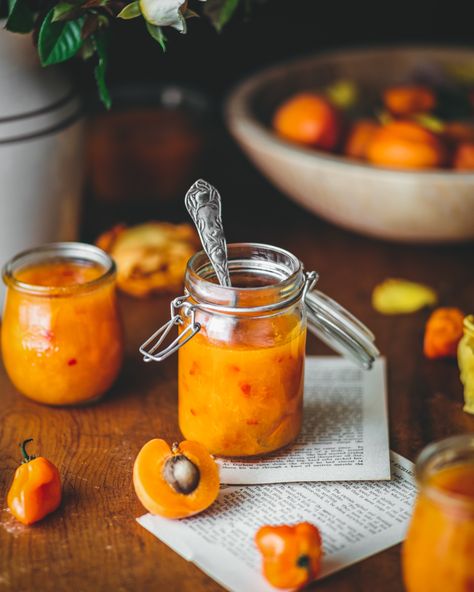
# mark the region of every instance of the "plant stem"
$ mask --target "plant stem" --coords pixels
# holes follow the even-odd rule
[[[34,455],[28,455],[26,451],[26,445],[34,439],[30,438],[25,440],[21,443],[19,445],[23,456],[22,463],[27,463],[36,458]]]

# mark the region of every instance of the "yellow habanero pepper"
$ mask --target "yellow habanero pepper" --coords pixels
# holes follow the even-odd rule
[[[464,335],[458,345],[458,361],[461,381],[464,386],[464,398],[465,400],[464,411],[468,413],[474,414],[474,315],[467,315],[464,320]]]
[[[303,587],[315,579],[319,572],[322,554],[322,540],[318,529],[313,525],[307,522],[303,522],[292,526],[288,525],[274,526],[263,526],[256,533],[255,542],[263,557],[263,573],[269,583],[275,587],[285,589]]]
[[[373,289],[372,298],[372,306],[378,312],[385,315],[413,313],[425,307],[436,305],[438,297],[435,291],[431,288],[423,284],[402,279],[395,279],[391,278],[386,280],[379,284]]]
[[[16,470],[13,482],[7,496],[8,507],[13,515],[21,522],[28,525],[40,520],[50,513],[57,509],[61,501],[61,484],[59,472],[55,465],[45,458],[28,455],[25,447],[33,439],[27,439],[20,446],[23,457],[22,463]]]

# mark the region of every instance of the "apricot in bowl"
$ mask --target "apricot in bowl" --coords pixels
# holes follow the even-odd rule
[[[335,148],[339,140],[341,127],[341,117],[336,107],[326,98],[318,94],[308,92],[304,92],[291,97],[280,105],[274,114],[273,125],[278,134],[282,137],[300,144],[331,151]]]
[[[390,240],[420,243],[438,243],[470,240],[474,239],[474,171],[453,167],[453,152],[458,143],[456,138],[448,141],[446,135],[458,135],[459,127],[435,134],[445,148],[446,159],[441,167],[409,168],[371,164],[364,155],[367,146],[355,144],[356,155],[348,157],[346,143],[351,124],[359,119],[370,119],[376,122],[381,108],[387,109],[383,102],[383,90],[413,80],[413,74],[421,64],[429,64],[449,72],[454,66],[472,68],[474,50],[442,47],[374,47],[369,49],[336,51],[307,56],[275,65],[244,80],[230,95],[226,102],[225,115],[229,130],[254,164],[279,190],[312,212],[338,225],[363,234]],[[338,108],[344,115],[343,130],[339,144],[331,151],[291,141],[279,134],[272,123],[278,107],[293,96],[311,90],[320,94],[337,80],[350,80],[359,88],[360,110]],[[463,140],[468,142],[465,115],[452,113],[453,120],[463,124]],[[427,117],[442,117],[442,95],[437,106]],[[389,112],[391,119],[399,118]]]

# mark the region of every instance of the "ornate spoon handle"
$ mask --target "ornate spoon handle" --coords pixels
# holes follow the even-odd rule
[[[207,254],[214,269],[220,285],[225,286],[231,286],[227,260],[227,247],[225,239],[221,215],[221,198],[216,188],[204,180],[198,179],[190,188],[185,197],[185,204],[187,209],[197,228],[203,248]]]

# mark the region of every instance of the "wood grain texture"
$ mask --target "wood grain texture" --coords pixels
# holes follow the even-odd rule
[[[133,459],[144,442],[153,437],[180,438],[176,418],[176,357],[161,364],[143,364],[136,348],[167,316],[169,297],[140,301],[122,296],[121,303],[127,334],[127,358],[121,377],[106,399],[92,407],[57,409],[40,406],[18,395],[0,368],[0,592],[45,592],[133,592],[217,592],[223,589],[152,536],[134,521],[144,511],[134,494],[131,479]],[[442,302],[474,313],[474,245],[450,247],[411,247],[378,242],[352,235],[324,223],[285,200],[250,167],[226,138],[218,138],[203,176],[218,187],[223,197],[224,223],[229,240],[253,240],[285,246],[301,258],[309,269],[316,269],[321,275],[319,287],[348,307],[374,330],[380,349],[388,360],[391,448],[413,460],[424,444],[454,434],[474,430],[474,418],[462,413],[462,390],[455,361],[427,361],[422,356],[422,335],[427,312],[395,317],[379,316],[370,306],[370,292],[376,283],[388,277],[401,277],[425,282],[438,289]],[[26,528],[15,522],[6,510],[6,493],[19,460],[18,441],[28,437],[34,438],[31,449],[57,463],[64,480],[64,502],[58,511],[36,526]],[[399,547],[394,547],[324,580],[312,589],[337,592],[366,592],[370,590],[402,591]],[[83,236],[88,239],[126,213],[89,202]],[[157,206],[146,206],[139,215],[144,219],[164,216]],[[310,354],[329,351],[312,337],[307,347]],[[186,219],[182,203],[170,217]],[[130,209],[129,220],[137,219],[137,209]]]

